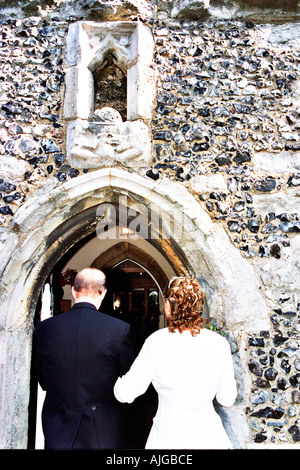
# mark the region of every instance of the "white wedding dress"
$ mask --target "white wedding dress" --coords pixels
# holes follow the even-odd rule
[[[138,356],[127,374],[117,380],[114,389],[115,396],[121,402],[132,403],[137,396],[144,394],[151,382],[158,394],[158,408],[146,445],[147,449],[230,449],[232,446],[219,417],[212,404],[214,397],[222,405],[226,407],[233,405],[237,394],[233,365],[229,343],[224,337],[207,329],[202,329],[199,335],[193,338],[189,331],[170,333],[167,327],[157,331],[147,338]]]

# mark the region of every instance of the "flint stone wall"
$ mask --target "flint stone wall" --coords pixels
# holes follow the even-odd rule
[[[147,168],[134,167],[134,172],[157,182],[164,177],[186,187],[213,222],[222,224],[231,243],[253,269],[270,316],[271,326],[268,330],[251,331],[242,341],[232,343],[233,353],[239,348],[247,372],[243,386],[247,388],[247,403],[242,403],[249,429],[244,446],[249,447],[296,447],[300,442],[299,413],[300,396],[299,301],[299,233],[300,137],[299,68],[300,48],[296,34],[298,11],[293,2],[285,2],[285,8],[266,2],[262,7],[256,2],[209,2],[204,0],[197,2],[112,2],[109,8],[105,2],[91,2],[89,11],[85,13],[80,2],[49,3],[44,9],[31,1],[2,8],[0,53],[2,60],[0,68],[0,186],[1,198],[0,213],[2,253],[8,256],[19,242],[15,222],[20,208],[31,199],[38,188],[45,203],[49,188],[57,190],[67,182],[91,171],[71,164],[66,155],[66,121],[63,116],[66,65],[65,58],[66,39],[70,24],[80,20],[107,21],[142,19],[153,31],[155,47],[152,67],[156,74],[156,99],[151,120],[152,156]],[[11,430],[1,430],[9,447],[26,447],[26,424],[18,422],[18,410],[22,403],[9,403],[9,397],[4,397],[14,417]],[[17,348],[5,338],[5,325],[2,325],[2,349],[9,342],[8,355],[29,364],[28,348]],[[29,384],[26,380],[19,384],[24,393]],[[1,360],[4,375],[8,374],[5,360]],[[33,328],[28,320],[27,329]],[[115,164],[122,169],[122,162]]]

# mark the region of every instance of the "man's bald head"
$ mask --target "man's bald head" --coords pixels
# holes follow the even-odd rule
[[[77,295],[77,297],[81,297],[81,296],[94,298],[98,297],[103,294],[106,290],[106,278],[103,272],[98,269],[94,268],[86,268],[79,272],[76,276],[74,283],[73,288]]]

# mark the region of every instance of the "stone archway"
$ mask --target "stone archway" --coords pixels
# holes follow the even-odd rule
[[[161,238],[162,229],[158,226],[154,227],[158,236],[151,240],[162,253],[171,260],[176,273],[186,273],[196,277],[205,285],[208,299],[209,315],[218,320],[220,325],[236,337],[242,337],[243,331],[267,329],[269,325],[266,307],[252,267],[233,246],[221,225],[213,222],[185,187],[164,178],[157,182],[117,168],[109,168],[95,171],[60,185],[54,177],[48,180],[16,213],[12,232],[8,233],[1,255],[2,276],[1,281],[1,297],[2,309],[0,318],[1,344],[1,361],[6,365],[1,386],[1,401],[3,405],[1,413],[2,430],[0,448],[26,448],[27,432],[27,410],[29,399],[29,386],[33,315],[41,287],[53,267],[66,250],[95,230],[98,222],[96,212],[99,205],[107,202],[116,205],[120,194],[127,196],[128,205],[141,204],[154,215],[160,214],[160,218],[153,217],[153,221],[168,219],[174,226],[169,237]],[[234,420],[240,420],[242,429],[245,425],[244,413],[238,408]],[[243,444],[243,436],[237,436],[238,446]],[[182,223],[186,224],[186,230],[182,232]],[[247,371],[243,370],[245,376],[247,381]]]
[[[118,243],[107,250],[94,260],[91,266],[107,271],[113,268],[117,264],[129,259],[140,265],[153,275],[158,284],[163,291],[167,287],[168,279],[165,273],[155,259],[144,251],[134,245],[125,241]]]

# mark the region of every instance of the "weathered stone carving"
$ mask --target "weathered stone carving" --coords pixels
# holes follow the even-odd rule
[[[113,161],[131,165],[138,161],[139,166],[142,160],[147,162],[151,156],[151,151],[149,133],[148,127],[140,120],[123,122],[120,113],[112,108],[106,107],[100,110],[96,110],[94,114],[94,118],[93,122],[77,120],[68,127],[68,149],[69,159],[78,167],[96,167],[109,165]]]

